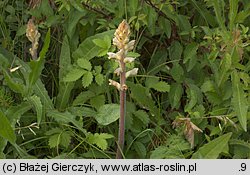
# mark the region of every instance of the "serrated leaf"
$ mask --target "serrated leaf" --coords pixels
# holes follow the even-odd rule
[[[84,74],[82,78],[82,83],[83,87],[87,87],[92,83],[93,79],[93,77],[92,72],[88,72]]]
[[[50,148],[54,148],[59,146],[60,145],[66,148],[68,148],[68,147],[70,143],[72,134],[68,131],[64,131],[60,129],[57,129],[59,130],[55,133],[49,136],[49,144]]]
[[[141,121],[142,121],[142,123],[146,126],[147,126],[150,120],[148,115],[145,111],[141,110],[139,110],[133,113],[135,116],[136,117]]]
[[[134,143],[134,147],[136,151],[140,158],[145,158],[147,153],[147,152],[146,148],[144,144],[138,141],[135,141]]]
[[[105,96],[103,95],[97,95],[99,96],[92,97],[90,100],[90,102],[91,106],[92,106],[96,109],[98,109],[105,104]]]
[[[85,72],[86,74],[86,70],[82,69],[74,68],[70,70],[64,78],[64,81],[67,82],[72,82],[77,80],[81,77],[82,77]]]
[[[226,150],[228,146],[228,142],[232,134],[233,133],[227,133],[213,140],[199,148],[199,150],[194,153],[192,157],[192,159],[214,159],[218,158],[219,155]]]
[[[90,142],[92,144],[96,144],[97,146],[103,150],[106,150],[108,146],[107,139],[113,138],[113,135],[105,133],[100,133],[102,134],[96,133],[94,135],[92,134],[88,135],[87,139],[89,143]]]
[[[60,141],[59,140],[59,134],[55,134],[49,137],[49,144],[50,148],[54,148],[58,146]]]
[[[77,61],[78,66],[80,66],[80,67],[89,71],[93,68],[92,67],[90,61],[83,58],[79,59]]]
[[[161,81],[157,83],[152,86],[152,88],[160,92],[169,92],[170,90],[170,85],[168,83]]]
[[[245,132],[246,130],[247,132],[247,119],[248,105],[247,100],[245,97],[244,91],[242,87],[242,85],[240,81],[238,73],[236,71],[232,73],[232,85],[233,93],[232,104],[233,108],[237,115],[239,121],[241,125]]]
[[[102,48],[105,48],[106,50],[107,46],[106,42],[102,39],[98,39],[100,38],[96,39],[93,39],[93,42],[98,46]]]
[[[169,101],[171,105],[172,109],[178,109],[180,105],[180,100],[182,96],[183,92],[183,89],[181,85],[182,84],[176,83],[172,84],[171,84],[170,88],[170,92],[168,93]]]
[[[95,96],[95,93],[91,91],[84,91],[82,92],[77,96],[73,102],[73,106],[79,105],[83,105],[86,101]]]
[[[180,43],[179,41],[176,41],[172,42],[172,43],[170,47],[169,54],[170,59],[173,60],[180,60],[181,58],[182,53],[183,51],[183,47]]]
[[[104,76],[102,74],[98,74],[95,76],[95,80],[96,82],[99,86],[103,84],[104,80]]]
[[[120,106],[117,104],[106,104],[102,106],[101,106],[98,111],[97,116],[96,114],[95,118],[100,125],[104,125],[105,126],[110,124],[114,122],[119,119],[120,115]]]
[[[80,121],[75,120],[76,116],[67,111],[65,112],[60,112],[56,110],[48,110],[47,112],[47,116],[49,116],[53,118],[59,123],[72,123],[76,128],[84,133],[86,133],[86,131],[82,126],[82,122]]]
[[[42,119],[43,113],[43,106],[39,97],[35,95],[34,95],[30,97],[28,97],[28,101],[32,104],[36,111],[37,115],[37,124],[39,125]]]
[[[174,63],[172,68],[170,72],[171,75],[175,81],[181,83],[183,81],[184,77],[184,71],[182,67],[179,63]]]
[[[190,84],[187,90],[187,93],[189,101],[186,105],[185,107],[185,111],[191,111],[192,108],[197,104],[199,99],[198,99],[201,94],[199,89],[196,85],[192,84]]]
[[[184,64],[195,56],[198,48],[198,44],[194,43],[190,43],[192,44],[188,44],[185,49],[184,52],[184,61],[183,59]]]
[[[0,136],[4,138],[5,139],[7,139],[10,143],[14,144],[12,143],[15,143],[16,139],[16,136],[12,127],[11,128],[11,124],[3,112],[0,111]]]

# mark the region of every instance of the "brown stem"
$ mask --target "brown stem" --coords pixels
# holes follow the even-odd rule
[[[125,121],[126,103],[126,88],[127,90],[126,83],[126,69],[125,64],[122,59],[120,62],[120,64],[122,71],[120,75],[120,82],[121,86],[120,93],[120,114],[119,127],[118,142],[118,146],[116,155],[116,159],[121,159],[123,158],[122,153],[124,145],[125,126]]]

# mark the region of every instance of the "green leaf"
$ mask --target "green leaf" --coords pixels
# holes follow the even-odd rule
[[[49,144],[50,148],[54,148],[59,146],[60,145],[66,148],[68,148],[70,143],[72,134],[68,131],[65,131],[58,128],[55,128],[46,132],[46,135],[49,135]]]
[[[190,43],[192,44],[188,44],[185,49],[184,52],[184,61],[183,59],[184,64],[186,63],[191,59],[196,56],[197,51],[198,47],[198,44],[196,43]]]
[[[59,62],[59,91],[57,95],[56,101],[56,105],[58,109],[63,110],[68,106],[70,98],[71,98],[71,92],[74,86],[74,82],[64,82],[63,79],[66,75],[71,67],[71,54],[69,42],[67,36],[65,36],[62,44]]]
[[[13,144],[14,142],[15,144],[16,138],[13,128],[12,128],[10,123],[6,116],[5,116],[3,112],[0,111],[0,136],[8,140],[9,142]]]
[[[92,72],[88,72],[84,74],[82,78],[82,83],[83,87],[87,87],[92,83],[93,79],[93,77]]]
[[[179,63],[174,63],[172,68],[170,72],[171,75],[176,82],[180,83],[184,80],[185,76],[184,75],[184,71],[182,67]]]
[[[168,57],[168,53],[165,51],[160,51],[162,50],[158,51],[154,54],[152,56],[149,63],[147,70],[148,73],[146,74],[153,75],[157,73],[163,69],[165,67],[166,61]]]
[[[90,99],[90,103],[92,107],[93,106],[95,109],[99,110],[98,109],[105,104],[105,96],[103,95],[99,95],[97,96],[93,97]]]
[[[65,83],[66,82],[70,82],[75,81],[82,77],[85,72],[86,74],[86,70],[77,68],[74,68],[70,70],[64,78]]]
[[[238,10],[238,4],[239,0],[229,0],[230,7],[229,10],[229,16],[230,24],[229,22],[230,31],[234,30],[233,29],[233,28],[237,14]]]
[[[104,80],[104,76],[101,74],[97,74],[95,77],[95,79],[96,83],[100,86],[103,84]]]
[[[77,62],[78,66],[80,66],[80,67],[89,71],[93,68],[92,67],[90,61],[82,58],[80,59],[78,59]]]
[[[73,106],[82,105],[88,100],[93,97],[96,96],[94,95],[96,94],[91,91],[84,91],[82,92],[77,96],[73,102]]]
[[[113,38],[114,30],[109,30],[111,31],[108,31],[94,35],[94,36],[89,37],[83,41],[72,55],[75,60],[80,59],[78,58],[83,58],[89,60],[97,56],[98,56],[100,48],[101,49],[102,49],[93,42],[93,39],[103,38],[106,34],[107,35],[111,38],[112,36]]]
[[[133,113],[135,117],[139,119],[141,122],[142,120],[143,125],[146,126],[149,124],[150,119],[148,115],[145,111],[141,110],[137,110],[139,111],[136,111]]]
[[[23,89],[25,89],[24,85],[19,83],[20,82],[14,81],[16,80],[12,78],[7,72],[8,71],[3,70],[5,81],[9,88],[15,92],[18,93],[24,94],[25,90]]]
[[[41,101],[39,97],[35,95],[32,96],[27,98],[28,101],[32,104],[36,111],[37,115],[37,124],[39,125],[42,119],[43,113],[43,107]]]
[[[95,118],[100,125],[104,125],[105,126],[110,124],[114,122],[119,119],[120,115],[120,106],[117,104],[106,104],[102,106],[101,106],[98,111],[97,116],[96,114]]]
[[[245,96],[244,91],[242,87],[242,83],[240,81],[239,76],[237,71],[234,71],[232,74],[232,85],[233,93],[232,104],[233,108],[237,115],[239,121],[241,125],[245,132],[246,130],[247,132],[247,119],[248,105],[247,100]]]
[[[138,154],[140,158],[145,158],[147,153],[146,147],[145,146],[142,142],[136,141],[134,143],[134,147],[136,151],[137,155]]]
[[[188,96],[189,102],[186,104],[185,109],[186,112],[191,111],[191,110],[197,103],[203,101],[201,100],[202,96],[200,89],[195,85],[193,84],[189,84],[189,86],[187,90],[187,94]]]
[[[169,20],[165,18],[161,17],[159,19],[159,23],[160,27],[164,32],[169,39],[171,36],[171,32],[172,32],[171,28],[171,24]]]
[[[89,134],[87,137],[87,141],[92,144],[96,144],[99,148],[103,150],[103,151],[107,149],[108,147],[107,139],[113,138],[114,136],[110,134],[104,133],[97,133],[93,134]]]
[[[169,58],[172,60],[179,60],[181,59],[182,51],[183,53],[183,48],[181,44],[179,43],[181,42],[176,41],[172,42],[172,43],[170,47],[169,54]]]
[[[160,92],[169,92],[170,90],[170,85],[167,83],[163,81],[159,81],[159,82],[153,85],[152,88]]]
[[[169,101],[171,105],[172,109],[178,109],[180,105],[180,101],[183,93],[183,89],[181,84],[177,83],[172,83],[174,84],[171,84],[170,88],[170,92],[168,93]]]
[[[42,71],[44,67],[45,57],[46,54],[48,50],[50,43],[50,29],[49,29],[46,35],[43,47],[39,55],[39,56],[38,60],[32,60],[30,63],[31,73],[30,71],[29,78],[29,85],[30,87],[35,84],[41,74]]]
[[[194,153],[192,157],[192,159],[217,159],[220,154],[228,149],[228,142],[232,134],[233,133],[227,133],[211,141],[203,146],[199,148],[199,150]]]
[[[56,110],[48,110],[47,113],[47,115],[55,119],[57,122],[62,123],[72,123],[76,128],[84,133],[86,133],[86,131],[87,130],[83,129],[82,124],[81,122],[76,120],[76,116],[75,116],[69,112],[68,111],[64,112],[60,112]]]

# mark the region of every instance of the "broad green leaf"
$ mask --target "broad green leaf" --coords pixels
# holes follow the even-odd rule
[[[56,100],[56,105],[58,109],[63,110],[66,108],[69,102],[69,100],[71,96],[71,92],[74,86],[74,82],[64,82],[63,79],[66,75],[68,73],[69,69],[71,66],[71,55],[69,43],[67,36],[65,36],[62,44],[59,62],[59,88],[58,86],[59,91]]]
[[[72,123],[77,129],[81,131],[82,131],[85,135],[86,131],[87,130],[83,129],[82,124],[81,122],[76,120],[76,116],[75,116],[69,112],[68,111],[64,112],[60,112],[56,110],[48,110],[47,113],[47,115],[55,119],[57,122],[62,123]]]
[[[135,117],[139,119],[141,122],[142,120],[142,122],[146,127],[149,123],[150,119],[148,115],[145,111],[141,110],[137,110],[139,111],[136,111],[133,113]]]
[[[169,58],[172,60],[180,60],[181,58],[181,57],[183,50],[183,46],[179,43],[181,42],[176,41],[172,42],[172,43],[169,50]]]
[[[92,97],[90,100],[90,102],[91,106],[98,110],[99,108],[105,104],[105,96],[103,95],[97,95],[99,96]]]
[[[159,23],[160,27],[164,32],[169,39],[171,36],[171,34],[172,30],[170,21],[168,19],[161,17],[159,19]]]
[[[73,115],[81,117],[91,117],[95,116],[97,112],[93,109],[89,107],[79,106],[81,107],[70,107],[68,108],[69,112],[71,112]]]
[[[22,102],[22,103],[16,106],[12,106],[5,112],[6,116],[10,122],[12,127],[14,127],[16,123],[17,120],[20,119],[20,118],[23,114],[31,109],[32,109],[32,104],[28,102]]]
[[[139,156],[141,158],[145,158],[147,153],[147,150],[145,146],[142,142],[136,141],[134,143],[134,147],[136,152]]]
[[[233,133],[227,133],[213,140],[199,148],[199,150],[194,153],[192,157],[192,159],[215,159],[219,157],[220,153],[227,151],[228,147],[228,142],[232,134]]]
[[[79,11],[73,8],[71,11],[70,9],[70,11],[67,22],[66,22],[65,26],[66,32],[70,39],[73,38],[74,35],[76,30],[76,27],[80,19],[85,15],[86,15],[86,11],[82,12],[83,11]]]
[[[60,145],[66,148],[68,148],[68,147],[70,143],[72,134],[68,131],[62,130],[58,128],[54,128],[54,129],[47,131],[46,134],[47,135],[49,136],[49,144],[50,148],[58,147]]]
[[[92,72],[88,72],[84,74],[82,78],[82,83],[83,87],[87,87],[91,84],[93,80],[93,76]]]
[[[75,81],[79,79],[83,76],[84,73],[86,73],[86,70],[78,68],[74,68],[70,70],[64,78],[64,81],[67,82],[71,82]]]
[[[3,112],[0,111],[0,136],[6,139],[11,143],[15,143],[16,139],[16,138],[13,128],[12,128],[10,123],[9,121]]]
[[[171,75],[176,82],[180,83],[184,80],[185,76],[184,75],[184,71],[182,67],[179,63],[174,63],[172,68],[170,72]]]
[[[112,36],[113,38],[114,30],[109,30],[111,31],[108,31],[94,35],[94,36],[89,37],[83,41],[72,55],[75,60],[80,59],[78,58],[83,58],[89,60],[99,55],[99,50],[103,48],[101,48],[94,43],[93,44],[93,39],[102,38],[106,35],[107,35],[111,38]]]
[[[170,85],[167,83],[163,81],[159,81],[159,82],[153,85],[152,88],[160,92],[169,92],[170,90]]]
[[[247,120],[248,104],[247,100],[245,96],[244,91],[242,87],[242,83],[240,81],[238,73],[235,71],[234,71],[231,76],[232,76],[232,85],[233,93],[232,104],[234,111],[235,111],[239,121],[241,125],[245,132],[246,130],[247,132]]]
[[[189,86],[187,90],[187,94],[189,101],[186,105],[185,108],[186,113],[187,111],[191,111],[192,108],[199,102],[201,102],[202,95],[200,90],[197,86],[193,84],[189,84]]]
[[[82,92],[77,96],[73,102],[73,106],[82,105],[88,100],[96,95],[95,94],[95,93],[91,91],[84,91]]]
[[[43,113],[43,107],[41,101],[39,97],[35,95],[32,96],[27,98],[27,99],[33,106],[34,107],[37,114],[37,124],[39,125],[42,119]]]
[[[184,61],[183,59],[184,64],[186,63],[196,55],[198,47],[198,44],[194,43],[190,43],[192,44],[188,44],[186,47],[184,51]]]
[[[168,93],[169,101],[171,105],[171,108],[173,109],[175,109],[173,108],[178,109],[180,105],[180,101],[183,93],[183,89],[181,84],[177,83],[172,83],[174,84],[171,84],[170,88],[170,92]]]
[[[150,60],[147,70],[147,74],[152,75],[156,74],[157,73],[163,69],[165,67],[166,61],[168,57],[168,53],[165,51],[158,51],[154,54],[153,54]]]
[[[9,88],[15,92],[18,93],[24,94],[25,90],[23,89],[25,89],[24,85],[16,81],[8,74],[10,73],[6,73],[8,72],[4,70],[3,72],[4,74],[5,81]]]
[[[95,79],[96,83],[100,86],[103,84],[104,80],[104,76],[101,74],[97,74],[95,77]]]
[[[83,58],[79,59],[77,61],[78,66],[80,66],[80,67],[89,71],[93,68],[92,67],[90,61]]]
[[[117,104],[106,104],[102,106],[101,106],[98,111],[97,116],[96,114],[95,118],[100,125],[104,125],[105,126],[110,124],[114,122],[119,119],[120,115],[120,106]]]
[[[50,42],[50,29],[49,29],[46,35],[43,47],[39,55],[39,56],[38,60],[32,60],[30,63],[31,73],[30,71],[29,78],[29,86],[31,86],[35,84],[41,74],[42,71],[44,67],[45,57],[46,54],[49,48]]]
[[[89,143],[97,145],[100,149],[105,150],[109,147],[108,146],[107,139],[113,138],[114,136],[110,134],[104,133],[96,133],[94,134],[90,134],[87,136],[87,140]]]

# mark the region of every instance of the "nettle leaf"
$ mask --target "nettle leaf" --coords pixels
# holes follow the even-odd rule
[[[167,83],[163,81],[161,81],[159,82],[155,84],[154,84],[152,88],[160,92],[169,92],[170,90],[170,85]]]
[[[9,121],[3,112],[0,111],[0,136],[4,138],[5,139],[6,139],[11,143],[15,143],[16,139],[16,136],[12,127],[11,126],[10,122]]]
[[[183,47],[180,43],[179,41],[176,41],[172,42],[172,43],[169,50],[169,56],[171,60],[180,60],[181,58],[182,53],[183,51]]]
[[[87,137],[87,140],[89,143],[97,145],[98,147],[104,151],[105,150],[108,148],[108,144],[107,139],[113,138],[114,136],[110,134],[104,133],[97,133],[93,134],[89,134]]]
[[[79,78],[83,76],[84,73],[86,73],[86,70],[77,68],[74,68],[70,70],[64,78],[65,83],[66,82],[70,82],[78,80]]]
[[[197,86],[193,84],[189,84],[189,86],[187,90],[187,93],[189,101],[185,107],[185,111],[188,112],[186,111],[191,111],[192,108],[198,103],[202,101],[201,97],[202,98],[201,90],[197,87]]]
[[[92,67],[90,61],[83,58],[79,59],[77,61],[78,66],[80,66],[80,67],[89,71],[93,68]]]
[[[103,84],[104,80],[104,76],[101,74],[97,74],[95,77],[95,79],[96,83],[100,86]]]
[[[100,125],[104,125],[105,126],[110,124],[114,122],[119,119],[120,115],[120,106],[117,104],[106,104],[102,106],[101,106],[98,111],[97,116],[96,114],[95,118]]]
[[[82,83],[83,87],[87,87],[92,83],[93,79],[93,77],[92,72],[88,72],[84,74],[82,78]]]
[[[242,85],[240,81],[238,73],[235,70],[232,74],[232,83],[233,95],[232,102],[233,108],[237,115],[239,121],[241,125],[245,132],[246,130],[247,132],[247,120],[248,104],[247,100],[245,97],[244,91],[242,87]]]
[[[181,84],[177,83],[172,83],[174,84],[171,84],[170,88],[170,92],[168,93],[169,101],[173,110],[175,108],[178,109],[180,105],[180,100],[182,96],[183,93],[183,89]]]
[[[194,153],[192,157],[192,159],[217,159],[220,154],[221,153],[226,151],[227,153],[228,147],[228,142],[232,134],[233,133],[227,133],[211,141],[203,146],[199,148],[199,150]]]

